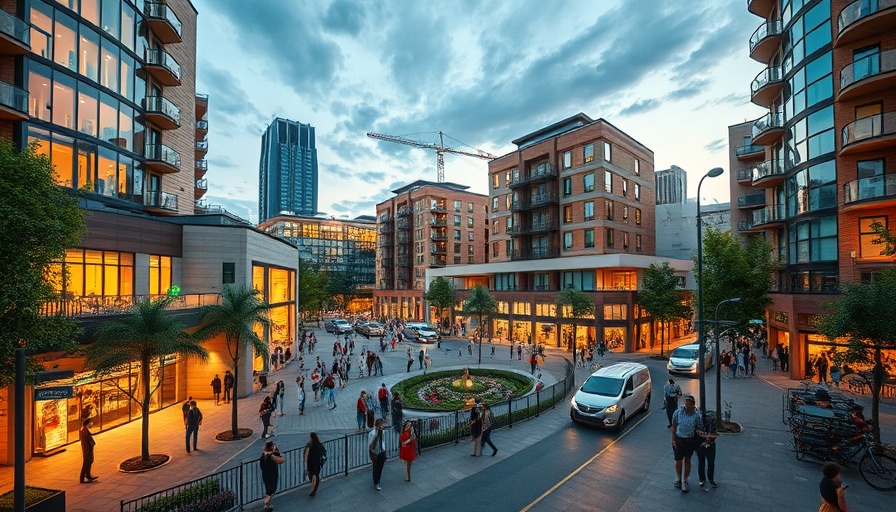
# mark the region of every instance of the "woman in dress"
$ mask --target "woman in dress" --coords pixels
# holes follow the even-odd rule
[[[311,484],[311,492],[309,496],[314,497],[320,482],[320,473],[321,469],[320,462],[323,447],[316,432],[310,432],[310,440],[306,445],[304,451],[304,456],[306,472]]]
[[[406,420],[403,424],[400,439],[399,458],[405,462],[406,466],[406,476],[405,481],[410,482],[411,466],[416,457],[416,436],[413,430],[412,423]]]
[[[272,442],[267,442],[259,461],[261,468],[262,479],[265,487],[264,508],[264,512],[272,512],[274,509],[270,505],[271,498],[277,490],[279,471],[278,465],[283,463],[284,459],[280,453],[279,448]]]

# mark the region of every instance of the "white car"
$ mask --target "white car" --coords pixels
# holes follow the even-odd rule
[[[694,343],[680,346],[674,349],[670,355],[667,365],[667,368],[670,374],[684,374],[697,375],[699,370],[697,364],[699,357],[699,344]],[[708,342],[706,347],[706,351],[704,359],[704,369],[712,368],[713,364],[713,352],[714,346]]]
[[[436,341],[438,334],[431,326],[421,323],[410,323],[406,325],[406,330],[409,330],[413,332],[418,342],[423,343],[432,343]]]

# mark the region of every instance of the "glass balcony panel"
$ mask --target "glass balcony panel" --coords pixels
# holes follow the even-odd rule
[[[845,204],[868,200],[884,198],[890,198],[896,196],[896,174],[884,175],[862,178],[844,184],[844,200]]]

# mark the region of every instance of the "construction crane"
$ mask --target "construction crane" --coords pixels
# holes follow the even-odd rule
[[[437,182],[441,183],[444,182],[444,153],[450,153],[468,156],[486,160],[490,160],[498,158],[496,155],[474,148],[475,153],[451,148],[444,145],[444,135],[442,131],[438,132],[439,138],[439,143],[437,144],[418,141],[399,136],[388,135],[371,132],[367,132],[367,136],[375,139],[398,143],[426,149],[435,149],[437,156]]]

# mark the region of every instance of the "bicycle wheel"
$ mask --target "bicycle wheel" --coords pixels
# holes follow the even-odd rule
[[[889,491],[896,490],[896,460],[886,455],[880,454],[871,455],[866,453],[860,461],[859,468],[861,475],[869,485],[876,489],[884,491]]]

